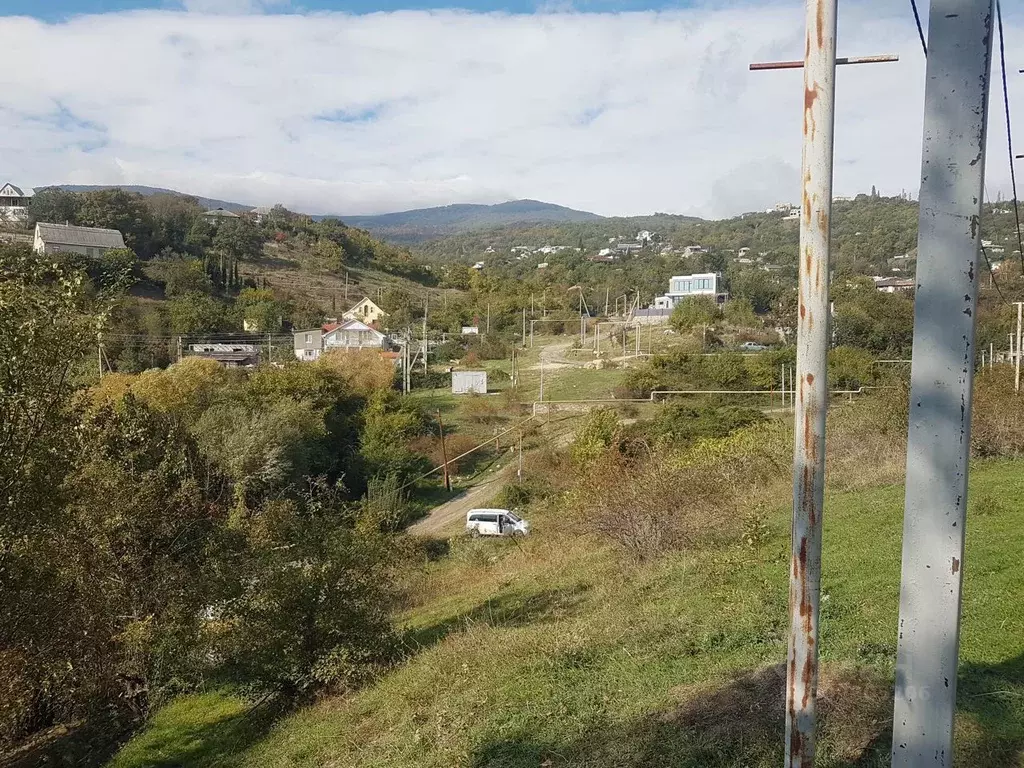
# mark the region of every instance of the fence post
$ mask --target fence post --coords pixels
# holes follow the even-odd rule
[[[979,226],[983,193],[993,0],[932,0],[929,18],[921,192],[919,202],[919,250],[912,363],[892,753],[892,767],[951,766],[956,692],[967,490],[980,236]]]
[[[818,674],[818,626],[825,457],[825,425],[828,394],[827,361],[829,318],[828,290],[832,187],[837,8],[837,0],[806,0],[802,177],[803,186],[800,224],[798,333],[795,396],[794,487],[789,605],[790,627],[787,675],[786,734],[786,767],[809,768],[813,765],[816,745],[815,721]]]

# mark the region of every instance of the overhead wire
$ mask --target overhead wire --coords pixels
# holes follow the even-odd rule
[[[910,0],[920,40],[925,57],[927,57],[927,46],[925,36],[922,25],[920,16],[916,2],[916,0]]]
[[[999,34],[1000,63],[1006,130],[1011,182],[1018,248],[1022,272],[1024,276],[1024,237],[1022,237],[1020,216],[1014,164],[1015,158],[1013,151],[1007,77],[1006,72],[1005,40],[1000,1],[996,0],[996,11]]]

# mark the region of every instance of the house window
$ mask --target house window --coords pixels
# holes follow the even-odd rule
[[[307,345],[311,345],[311,334],[306,333],[308,334],[305,334],[305,344]]]

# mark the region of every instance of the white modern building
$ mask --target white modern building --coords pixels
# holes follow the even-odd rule
[[[672,309],[682,300],[697,296],[713,297],[718,303],[724,303],[727,295],[719,291],[720,274],[716,273],[697,273],[697,274],[674,276],[670,278],[669,290],[666,294],[655,299],[652,309]]]

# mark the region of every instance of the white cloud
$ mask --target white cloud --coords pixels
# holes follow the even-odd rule
[[[230,14],[155,11],[87,16],[52,25],[10,16],[0,21],[0,49],[31,66],[0,69],[0,176],[29,185],[57,182],[150,184],[254,203],[280,203],[311,212],[364,213],[457,202],[532,197],[612,215],[661,211],[725,216],[775,200],[797,200],[802,103],[799,71],[747,72],[750,61],[798,57],[802,50],[802,4],[794,2],[645,13],[516,16],[449,11],[370,14],[244,15],[267,6],[254,0],[185,0],[191,9]],[[921,147],[924,62],[909,13],[875,0],[844,9],[840,22],[840,54],[899,53],[901,63],[841,68],[838,77],[835,193],[850,194],[877,186],[881,192],[917,191]],[[999,99],[993,99],[988,184],[991,195],[1009,186]],[[1023,39],[1020,15],[1008,20],[1008,39]],[[1024,104],[1024,78],[1014,78],[1014,96]]]

